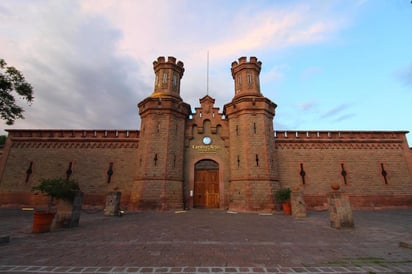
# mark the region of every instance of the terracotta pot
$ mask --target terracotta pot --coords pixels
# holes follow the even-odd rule
[[[35,233],[40,233],[49,232],[55,215],[55,213],[49,212],[35,211],[33,215],[33,221],[32,232]]]
[[[283,202],[282,205],[283,211],[285,215],[291,215],[291,206],[290,202]]]
[[[340,189],[340,185],[337,183],[332,183],[331,186],[332,190],[336,191]]]

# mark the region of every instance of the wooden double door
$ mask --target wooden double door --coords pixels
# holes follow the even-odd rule
[[[214,161],[215,165],[205,165],[205,163],[199,167],[195,168],[194,185],[194,207],[199,208],[219,208],[219,198],[220,200],[219,191],[219,171]]]

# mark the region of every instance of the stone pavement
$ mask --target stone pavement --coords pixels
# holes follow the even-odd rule
[[[10,243],[0,245],[0,273],[371,273],[412,273],[412,249],[400,246],[400,242],[408,243],[412,242],[412,209],[381,210],[373,211],[353,211],[355,228],[338,230],[330,228],[329,223],[328,212],[308,211],[308,217],[299,219],[281,214],[234,213],[218,210],[192,210],[185,212],[162,212],[150,211],[130,213],[120,217],[104,217],[102,211],[83,211],[80,220],[80,226],[72,229],[64,229],[49,233],[39,234],[31,234],[32,212],[13,209],[0,209],[0,235],[10,235]]]

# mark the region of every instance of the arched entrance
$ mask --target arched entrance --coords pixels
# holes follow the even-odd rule
[[[219,208],[219,164],[212,160],[201,160],[195,164],[194,185],[194,193],[193,206],[196,208]]]

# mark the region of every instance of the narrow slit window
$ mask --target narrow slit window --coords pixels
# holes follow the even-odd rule
[[[66,171],[66,179],[69,180],[73,172],[73,162],[69,162],[68,169]]]
[[[305,179],[306,173],[304,169],[303,163],[300,163],[300,173],[299,173],[301,177],[302,183],[303,184],[307,183],[306,182]]]
[[[163,72],[163,76],[162,83],[165,84],[166,84],[168,79],[168,74],[166,71],[164,74]]]
[[[154,161],[154,166],[157,166],[158,156],[157,152],[156,154],[155,152]]]
[[[25,183],[28,183],[33,172],[33,163],[34,162],[30,161],[28,169],[26,170],[26,174]]]
[[[237,163],[239,169],[240,167],[240,157],[241,156],[237,155]]]
[[[111,180],[114,173],[113,168],[113,162],[110,162],[109,165],[109,167],[107,171],[107,182],[108,184],[111,183]]]
[[[256,123],[254,123],[253,126],[254,134],[256,134]]]
[[[239,133],[239,129],[237,124],[236,126],[236,134],[238,137]]]
[[[175,74],[173,74],[173,86],[176,87],[177,85],[177,75]]]
[[[259,166],[259,157],[257,153],[255,156],[256,164],[256,166]]]
[[[388,177],[387,179],[388,174],[384,167],[384,165],[385,164],[381,163],[381,175],[383,176],[385,184],[388,184]]]
[[[343,178],[344,184],[347,184],[347,173],[346,171],[343,163],[341,163],[341,175]]]
[[[252,83],[252,75],[251,74],[247,74],[247,81],[249,85]]]

